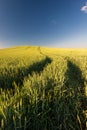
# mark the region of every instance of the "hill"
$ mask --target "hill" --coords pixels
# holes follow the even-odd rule
[[[87,100],[87,49],[64,49],[50,48],[30,46],[19,46],[21,47],[16,47],[4,49],[0,50],[0,126],[1,130],[38,130],[86,130],[87,126],[87,121],[86,123],[87,115],[87,104],[86,106]]]

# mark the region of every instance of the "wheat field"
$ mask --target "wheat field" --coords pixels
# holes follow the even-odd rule
[[[0,130],[86,130],[87,128],[87,49],[61,49],[30,46],[19,46],[21,47],[16,47],[4,49],[0,49]]]

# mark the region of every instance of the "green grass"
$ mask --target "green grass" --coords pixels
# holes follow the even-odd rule
[[[28,46],[20,46],[22,47],[17,47],[5,49],[0,50],[0,130],[56,130],[86,130],[87,128],[87,72],[87,49],[62,49],[38,47]]]

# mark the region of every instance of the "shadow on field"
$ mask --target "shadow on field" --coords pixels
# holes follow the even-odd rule
[[[62,122],[63,123],[62,126],[62,130],[63,128],[65,129],[63,125],[64,123],[66,124],[67,128],[67,129],[74,130],[74,129],[79,130],[86,130],[86,117],[84,113],[84,109],[85,111],[87,108],[87,104],[86,106],[87,99],[85,94],[85,90],[84,81],[81,70],[80,69],[77,65],[70,61],[68,61],[67,64],[67,68],[68,68],[65,74],[65,84],[64,84],[62,92],[65,90],[66,90],[63,95],[64,101],[65,101],[65,105],[63,109],[64,109],[64,113],[63,117],[64,115]],[[72,126],[69,126],[70,125]]]
[[[52,60],[48,57],[46,57],[46,58],[38,62],[33,63],[33,64],[26,68],[22,67],[24,68],[20,68],[18,69],[13,71],[13,73],[11,73],[7,71],[5,75],[1,75],[0,73],[0,87],[4,89],[11,88],[12,88],[13,85],[12,84],[14,81],[17,85],[21,86],[23,83],[24,77],[28,76],[28,74],[32,75],[33,72],[38,73],[40,73],[42,70],[43,72],[43,70],[46,66],[52,62]]]
[[[53,61],[48,57],[46,57],[46,58],[40,61],[41,62],[36,62],[29,66],[28,68],[24,69],[23,68],[19,69],[19,70],[16,82],[17,84],[22,85],[23,83],[24,77],[28,76],[28,74],[32,75],[33,72],[38,73],[39,73],[44,70],[45,67]]]
[[[43,72],[43,70],[46,66],[47,65],[53,61],[48,57],[45,58],[45,59],[39,62],[36,62],[32,65],[28,67],[30,68],[26,69],[26,74],[30,73],[29,74],[31,75],[33,71],[34,72],[40,73],[42,70]]]
[[[28,128],[26,130],[30,129],[31,130],[70,130],[86,130],[86,117],[83,111],[87,109],[86,103],[87,101],[85,94],[85,90],[84,81],[81,70],[80,69],[77,65],[70,61],[67,61],[67,69],[65,74],[65,78],[64,85],[59,88],[55,83],[54,78],[47,80],[47,83],[44,89],[44,99],[40,98],[42,94],[38,92],[38,96],[39,98],[38,102],[35,102],[34,106],[31,108],[30,109],[28,116],[29,116],[28,118],[29,120],[27,124]],[[26,115],[28,110],[27,108],[25,116]],[[43,93],[43,90],[40,91]],[[25,104],[24,106],[26,106]],[[29,102],[28,103],[29,105]]]

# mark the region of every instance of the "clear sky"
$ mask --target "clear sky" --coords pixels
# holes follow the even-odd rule
[[[75,47],[73,48],[78,47],[87,48],[87,0],[0,0],[0,48],[21,45],[32,45],[39,46],[58,47]]]

